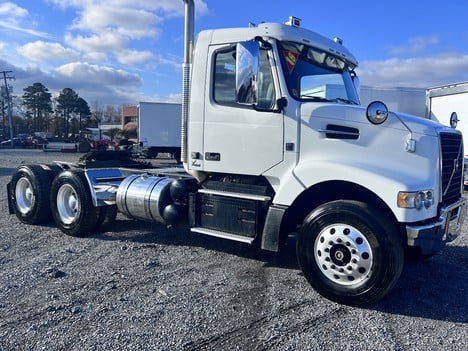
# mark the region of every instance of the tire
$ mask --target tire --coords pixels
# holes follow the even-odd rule
[[[99,232],[103,232],[108,231],[115,220],[116,216],[118,212],[117,207],[116,205],[110,205],[106,206],[101,206],[99,216],[96,227]]]
[[[51,219],[50,202],[49,200],[51,184],[54,176],[54,170],[45,165],[21,165],[12,176],[10,191],[10,197],[14,213],[21,222],[28,224],[39,224],[47,222]]]
[[[71,236],[80,237],[87,236],[96,231],[100,212],[100,208],[93,205],[90,189],[88,188],[84,173],[80,170],[78,171],[65,171],[59,174],[52,183],[51,190],[51,207],[54,220],[58,228],[64,233]]]
[[[387,294],[394,286],[400,277],[404,262],[404,252],[403,243],[399,236],[395,225],[378,210],[360,202],[342,200],[323,204],[309,214],[303,223],[297,239],[297,255],[299,264],[306,278],[315,290],[328,299],[343,304],[354,306],[368,305],[377,301]]]
[[[181,151],[180,150],[176,151],[173,155],[173,157],[178,164],[181,163]]]
[[[80,141],[78,145],[78,152],[82,153],[86,153],[90,151],[91,149],[91,144],[87,141]]]
[[[158,156],[158,152],[156,148],[151,148],[151,147],[147,149],[146,150],[145,158],[152,159],[156,159]]]

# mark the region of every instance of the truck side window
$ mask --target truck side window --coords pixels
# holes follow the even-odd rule
[[[214,90],[214,99],[217,103],[227,105],[232,105],[236,104],[236,90],[235,71],[236,67],[235,50],[235,46],[225,51],[220,51],[216,54],[215,59]],[[272,74],[266,50],[260,50],[259,71],[257,79],[258,87],[258,107],[265,109],[271,108],[273,106],[275,97]]]
[[[267,50],[261,50],[259,58],[259,71],[257,79],[258,85],[258,108],[268,109],[273,107],[275,97],[273,79],[271,69],[268,58]]]
[[[221,51],[216,54],[215,61],[214,88],[214,100],[218,103],[231,105],[236,103],[236,85],[235,70],[236,66],[235,51],[236,53],[235,47],[226,51]]]

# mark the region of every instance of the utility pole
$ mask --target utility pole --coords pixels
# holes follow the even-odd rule
[[[11,80],[16,78],[12,76],[8,76],[9,73],[12,73],[12,71],[0,71],[1,74],[3,74],[4,85],[5,89],[5,96],[7,101],[8,113],[8,117],[10,129],[10,139],[12,148],[14,146],[13,135],[13,134],[12,111],[10,93],[9,92],[9,88],[7,83],[7,79]]]

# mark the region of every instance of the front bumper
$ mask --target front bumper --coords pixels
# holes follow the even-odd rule
[[[419,247],[422,254],[432,254],[438,251],[445,246],[446,243],[452,241],[460,234],[463,223],[466,216],[467,206],[467,200],[461,197],[458,201],[448,206],[442,208],[440,216],[436,222],[422,225],[406,225],[407,237],[407,242],[408,246]]]

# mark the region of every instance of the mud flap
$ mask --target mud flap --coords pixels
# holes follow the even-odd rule
[[[7,183],[7,194],[8,206],[9,214],[13,214],[15,213],[13,207],[11,196],[10,197],[11,191],[10,193],[11,187],[11,182]]]

